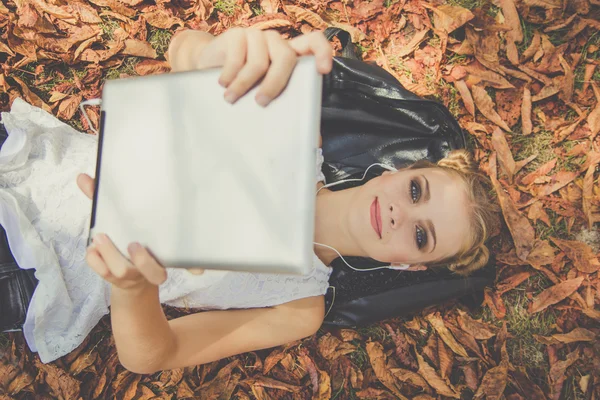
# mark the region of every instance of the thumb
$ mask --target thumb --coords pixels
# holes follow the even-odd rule
[[[77,184],[81,191],[90,199],[92,199],[94,194],[94,188],[95,184],[94,179],[92,179],[89,175],[85,174],[79,174],[77,178]]]

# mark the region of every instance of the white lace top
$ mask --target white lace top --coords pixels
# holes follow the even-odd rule
[[[39,282],[30,305],[23,330],[29,347],[38,352],[42,362],[47,363],[67,354],[79,345],[108,310],[111,287],[87,266],[84,258],[88,234],[91,203],[79,190],[76,184],[76,174],[83,172],[93,175],[97,148],[97,137],[80,133],[39,108],[34,107],[17,98],[10,113],[3,113],[1,119],[10,135],[0,151],[0,223],[6,230],[12,252],[19,266],[24,269],[35,268]],[[175,306],[209,309],[246,308],[271,306],[306,297],[325,294],[331,270],[320,261],[315,254],[313,261],[314,268],[308,276],[261,274],[206,270],[203,275],[195,275],[184,269],[168,269],[168,280],[160,288],[160,302]],[[323,159],[319,150],[316,170],[317,180],[325,180],[320,169]]]

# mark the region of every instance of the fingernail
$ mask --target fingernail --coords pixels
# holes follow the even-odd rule
[[[100,234],[96,234],[93,239],[93,243],[98,245],[102,245],[106,243],[107,243],[108,240],[106,235],[102,233],[98,233]]]
[[[265,107],[268,105],[270,99],[269,98],[269,97],[263,94],[261,94],[256,96],[256,101],[260,106]]]
[[[227,84],[221,77],[218,81],[219,85],[225,88],[227,87]]]
[[[141,250],[142,248],[142,247],[139,243],[135,242],[130,244],[129,243],[128,249],[129,253],[134,254]]]
[[[224,96],[225,100],[230,103],[233,104],[237,98],[236,94],[232,92],[226,92]]]

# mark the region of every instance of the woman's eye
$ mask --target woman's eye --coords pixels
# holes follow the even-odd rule
[[[418,182],[414,180],[410,180],[410,196],[413,203],[417,203],[419,201],[421,194],[421,188]]]
[[[422,249],[427,243],[427,237],[426,233],[421,227],[417,226],[416,229],[415,236],[416,242],[418,249]]]

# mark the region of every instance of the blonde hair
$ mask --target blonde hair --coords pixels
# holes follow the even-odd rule
[[[493,227],[499,223],[498,213],[499,208],[491,197],[491,183],[487,177],[480,173],[470,153],[464,149],[451,151],[449,155],[434,164],[426,160],[421,160],[412,165],[407,169],[440,168],[456,175],[464,182],[469,203],[470,217],[471,237],[466,241],[466,245],[453,256],[427,264],[431,267],[444,265],[457,274],[466,276],[486,265],[489,259],[490,253],[485,243],[493,230]]]

